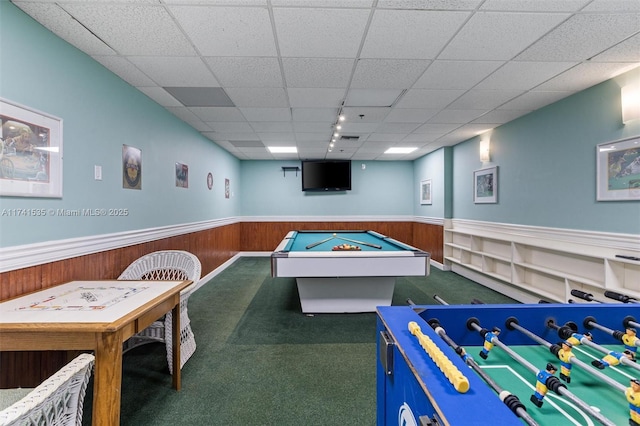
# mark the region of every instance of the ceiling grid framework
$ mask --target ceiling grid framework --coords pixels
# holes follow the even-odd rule
[[[454,145],[640,65],[640,0],[11,0],[16,5],[55,34],[81,50],[240,160],[332,159],[375,160],[412,160],[442,147]],[[333,149],[328,151],[339,112],[346,116]],[[296,153],[271,153],[267,147],[296,147]],[[409,154],[384,154],[388,148],[417,148]]]

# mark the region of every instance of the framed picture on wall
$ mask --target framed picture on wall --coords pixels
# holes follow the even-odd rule
[[[432,179],[422,180],[420,183],[420,205],[428,205],[432,204]]]
[[[189,183],[188,178],[188,165],[180,163],[175,163],[176,187],[187,188]]]
[[[62,120],[58,118],[9,101],[4,99],[0,99],[0,195],[10,196],[62,198],[62,161],[63,157],[62,146]]]
[[[141,190],[142,167],[141,150],[135,147],[126,145],[122,145],[122,161],[123,183],[123,189],[134,189]]]
[[[486,168],[475,171],[474,170],[473,177],[474,203],[497,203],[498,189],[498,166],[493,166],[495,167]]]
[[[640,136],[630,138],[597,145],[597,201],[640,200]]]

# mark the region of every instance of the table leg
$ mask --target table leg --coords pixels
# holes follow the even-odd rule
[[[103,425],[116,426],[120,424],[121,389],[122,375],[122,344],[123,346],[122,329],[115,332],[96,333],[95,367],[94,376],[94,389],[92,423],[94,425]]]
[[[173,342],[172,349],[173,367],[172,384],[174,389],[179,390],[181,389],[181,361],[180,357],[181,353],[181,341],[180,336],[181,332],[180,327],[180,306],[179,293],[178,295],[178,300],[172,311],[172,336]]]

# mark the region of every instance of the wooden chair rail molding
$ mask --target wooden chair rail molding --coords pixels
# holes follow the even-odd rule
[[[431,253],[432,259],[442,264],[443,236],[443,225],[408,221],[363,221],[343,222],[323,221],[309,222],[287,221],[270,222],[266,221],[240,222],[100,252],[0,273],[0,301],[74,280],[89,280],[114,279],[134,260],[147,253],[160,250],[184,250],[194,253],[202,262],[202,277],[207,275],[239,252],[246,251],[272,251],[290,230],[373,230]],[[34,387],[77,355],[75,351],[60,352],[0,352],[0,388],[21,387]]]

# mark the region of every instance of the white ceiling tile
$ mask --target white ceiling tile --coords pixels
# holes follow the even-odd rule
[[[283,88],[227,88],[226,91],[229,96],[236,106],[241,107],[289,107],[285,91]]]
[[[426,69],[431,61],[417,60],[401,60],[379,59],[360,59],[357,63],[356,68],[351,85],[352,88],[390,88],[405,89],[411,87]]]
[[[611,12],[634,11],[640,11],[640,3],[636,0],[594,0],[583,10],[586,12]]]
[[[294,122],[329,122],[333,123],[337,118],[338,108],[301,108],[294,107],[292,110],[292,118]]]
[[[472,17],[439,56],[440,59],[480,60],[509,60],[569,16],[561,13],[549,14],[480,12],[473,15]]]
[[[127,59],[152,79],[159,85],[165,87],[195,87],[218,86],[220,85],[199,57],[166,57],[144,56],[132,56]]]
[[[559,74],[576,65],[576,62],[529,62],[511,61],[506,64],[477,85],[473,90],[529,90],[551,78]]]
[[[372,133],[367,140],[373,142],[397,142],[401,140],[407,136],[407,133]]]
[[[424,123],[428,119],[437,113],[440,109],[419,109],[397,108],[393,108],[384,120],[384,122],[395,123]]]
[[[93,56],[94,59],[111,71],[130,84],[137,87],[144,86],[157,86],[157,84],[130,62],[123,57],[117,56]]]
[[[163,6],[134,4],[75,3],[64,5],[65,10],[121,55],[152,55],[191,56],[196,54],[195,50],[167,12]]]
[[[222,133],[253,133],[254,129],[250,126],[248,122],[216,122],[210,124],[211,130],[215,132]]]
[[[199,51],[204,56],[276,56],[276,48],[268,10],[264,8],[240,7],[179,6],[169,6],[169,9]]]
[[[443,135],[448,133],[459,127],[459,124],[455,123],[426,123],[418,128],[412,133],[424,133],[439,134]],[[476,117],[481,114],[479,112]]]
[[[353,59],[317,58],[283,58],[282,61],[287,87],[296,88],[347,88],[355,61]]]
[[[533,110],[552,103],[571,95],[574,92],[564,91],[544,91],[536,89],[536,90],[527,92],[500,106],[497,110],[505,109],[516,110]]]
[[[37,4],[26,2],[13,2],[13,3],[60,37],[90,55],[114,55],[116,52],[89,31],[65,11],[58,4]]]
[[[403,89],[350,89],[345,100],[344,105],[350,107],[389,107],[395,103],[399,96],[403,93]]]
[[[397,10],[376,10],[367,34],[361,57],[367,58],[434,59],[441,50],[469,16],[468,12]]]
[[[493,111],[488,112],[472,122],[473,123],[496,124],[503,124],[513,120],[524,115],[528,114],[532,110],[512,110],[514,109],[502,110],[498,109]]]
[[[292,107],[310,108],[323,107],[339,107],[341,104],[345,93],[345,89],[331,89],[309,88],[289,88],[287,91],[290,103]]]
[[[193,122],[202,121],[201,118],[196,115],[186,107],[182,106],[180,107],[166,107],[166,109],[176,116],[184,121],[189,121]]]
[[[548,81],[537,87],[536,90],[551,91],[580,91],[592,86],[603,81],[603,77],[608,76],[604,79],[609,79],[620,73],[637,66],[637,64],[603,63],[596,63],[591,62],[587,63],[583,63]]]
[[[293,128],[296,133],[317,133],[330,134],[332,131],[332,122],[301,122],[293,121]]]
[[[443,135],[439,133],[437,134],[419,133],[412,133],[403,138],[401,142],[404,143],[420,143],[424,144],[433,141]]]
[[[380,133],[386,133],[390,134],[395,133],[402,134],[406,134],[410,133],[418,127],[419,127],[420,123],[410,122],[382,122],[378,127],[376,131]]]
[[[303,143],[312,142],[319,142],[323,141],[325,142],[329,140],[330,132],[318,133],[313,132],[309,133],[305,132],[296,132],[296,140]]]
[[[138,87],[138,91],[139,90],[144,93],[149,97],[162,106],[167,106],[178,107],[183,106],[180,102],[168,93],[164,88],[158,87]]]
[[[345,122],[365,122],[376,123],[384,120],[393,109],[389,107],[343,107],[342,114],[345,118]]]
[[[347,1],[343,0],[271,0],[272,6],[297,6],[312,7],[349,8],[367,8],[372,6],[373,0],[351,0]]]
[[[271,122],[261,121],[263,122],[258,121],[256,122],[251,122],[250,124],[254,131],[258,133],[262,133],[293,132],[293,128],[291,122],[285,121]]]
[[[629,38],[593,57],[591,61],[598,62],[625,62],[629,61],[634,62],[640,62],[640,34],[636,34],[635,36]]]
[[[225,87],[251,88],[256,87],[264,88],[283,87],[283,81],[279,63],[277,58],[247,57],[205,57],[204,60],[208,65],[221,85]]]
[[[466,90],[470,89],[504,63],[503,61],[449,61],[437,60],[432,63],[425,72],[414,85],[413,88],[438,89],[462,89]]]
[[[273,12],[281,56],[286,57],[318,57],[353,58],[358,51],[369,15],[369,10],[347,9],[336,10],[328,9],[282,8],[274,8]]]
[[[565,60],[581,61],[586,60],[608,48],[608,47],[621,41],[638,32],[640,28],[640,13],[621,13],[617,14],[587,14],[575,15],[520,54],[516,60],[541,61],[560,61]]]
[[[192,121],[188,123],[195,129],[200,132],[211,131],[211,128],[205,123],[201,121],[192,122],[194,121]]]
[[[488,111],[484,110],[465,110],[445,109],[438,113],[428,120],[428,123],[449,124],[461,124],[466,123],[472,121]],[[420,127],[419,129],[416,131],[420,131]]]
[[[527,11],[534,12],[573,12],[578,11],[591,0],[564,0],[560,1],[556,0],[487,0],[480,6],[480,10],[495,11],[514,11],[523,12]]]
[[[368,133],[376,131],[380,124],[376,122],[346,122],[342,124],[342,130],[339,132],[343,134],[362,133]]]
[[[207,122],[236,122],[245,121],[244,117],[238,108],[230,107],[189,107],[190,110],[204,121]]]
[[[214,136],[218,139],[222,140],[233,141],[258,141],[260,140],[259,136],[255,133],[251,132],[215,132]]]
[[[419,89],[409,89],[396,105],[399,109],[400,108],[439,109],[444,108],[466,92],[462,90],[441,90]]]
[[[295,136],[292,131],[289,133],[258,133],[258,135],[262,141],[267,142],[295,142]]]
[[[506,102],[522,94],[525,91],[519,90],[476,90],[474,89],[466,93],[449,105],[448,108],[455,109],[465,109],[469,110],[478,109],[493,109]]]
[[[272,121],[276,122],[281,121],[291,121],[291,113],[289,108],[264,108],[242,107],[240,110],[248,121]]]
[[[179,5],[186,4],[203,4],[210,5],[233,6],[267,6],[267,0],[163,0],[162,3],[169,4],[175,4]],[[144,0],[147,1],[157,2],[159,0]],[[79,1],[87,1],[85,0],[76,0]]]
[[[385,8],[419,10],[421,9],[434,10],[475,10],[479,4],[481,4],[483,0],[378,0],[378,8]]]

